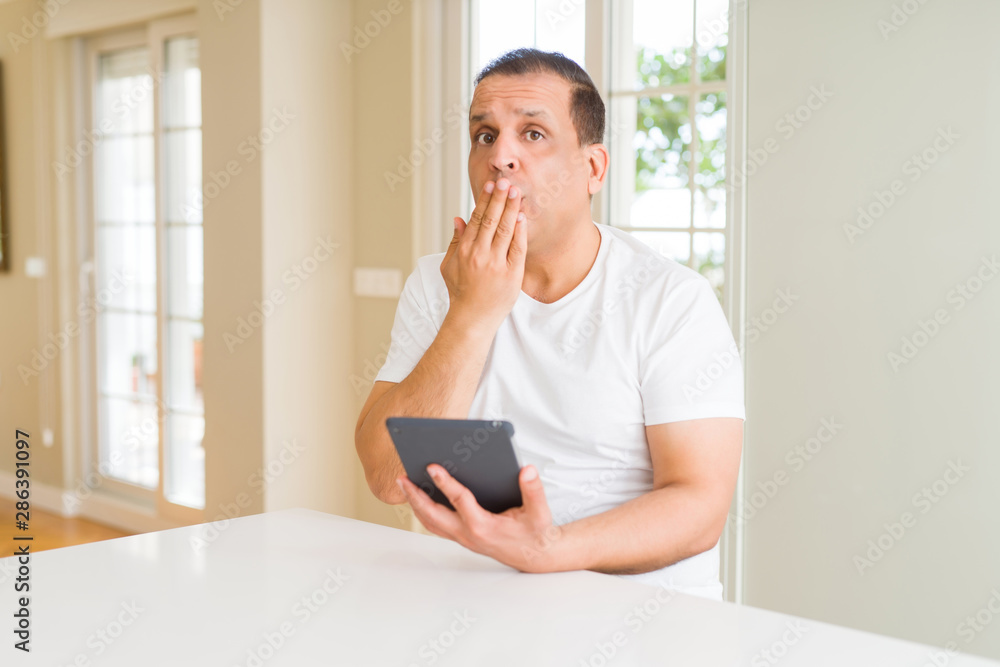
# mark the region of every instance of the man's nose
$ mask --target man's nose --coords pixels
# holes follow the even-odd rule
[[[518,164],[518,160],[516,152],[516,138],[508,133],[502,133],[503,136],[497,138],[492,145],[489,162],[492,169],[502,174],[505,172],[516,170]]]

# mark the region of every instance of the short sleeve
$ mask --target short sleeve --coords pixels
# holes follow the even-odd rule
[[[406,280],[397,307],[391,334],[391,340],[385,363],[375,377],[375,381],[400,382],[410,374],[431,344],[436,336],[439,328],[429,311],[419,265]]]
[[[653,321],[653,330],[648,337],[650,344],[640,362],[640,391],[646,425],[713,417],[733,417],[745,419],[743,373],[740,355],[730,328],[715,293],[707,279],[699,276],[674,287],[668,296],[663,298]]]

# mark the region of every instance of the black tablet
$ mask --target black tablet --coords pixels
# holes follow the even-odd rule
[[[513,424],[504,420],[461,420],[407,417],[391,417],[386,419],[386,425],[400,459],[410,480],[437,502],[455,510],[427,473],[426,466],[432,463],[440,464],[459,482],[469,489],[481,507],[496,514],[523,504],[518,479],[520,467],[511,439],[514,433]]]

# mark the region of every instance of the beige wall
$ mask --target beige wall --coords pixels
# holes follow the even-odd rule
[[[747,314],[767,324],[747,346],[746,490],[760,507],[746,525],[746,603],[931,644],[955,642],[962,651],[1000,658],[1000,624],[996,619],[968,642],[958,627],[985,606],[1000,587],[1000,552],[997,423],[1000,365],[1000,276],[980,285],[978,294],[961,308],[948,297],[957,284],[975,278],[983,257],[1000,256],[997,198],[1000,88],[995,72],[1000,53],[995,34],[1000,6],[989,0],[923,4],[899,26],[892,26],[893,2],[863,0],[817,3],[766,0],[749,4],[749,146],[759,166],[749,180]],[[940,308],[949,318],[911,360],[894,370],[887,359]],[[905,190],[852,244],[843,227],[857,222],[859,206],[869,207],[898,180]],[[914,180],[912,156],[929,150],[934,162]],[[789,290],[798,299],[782,313],[771,310],[780,290]],[[806,109],[811,89],[825,87],[833,96]],[[916,502],[913,497],[936,484],[942,495]],[[961,478],[946,473],[952,461],[970,467]],[[950,127],[960,137],[950,146],[937,133]],[[832,418],[841,426],[832,434],[821,422]],[[798,130],[783,118],[798,113]],[[881,34],[878,21],[898,29]],[[869,542],[882,542],[882,555]],[[900,526],[906,512],[912,526]]]
[[[245,2],[220,20],[209,1],[200,4],[205,122],[205,176],[234,160],[242,161],[238,147],[248,135],[258,135],[264,147],[206,211],[206,451],[211,492],[206,518],[213,518],[243,493],[255,501],[244,513],[295,507],[307,507],[355,517],[354,393],[349,382],[354,350],[354,306],[350,282],[354,259],[353,72],[342,57],[337,46],[349,33],[351,6],[319,0]],[[259,307],[264,313],[263,324],[235,347],[223,338]],[[251,477],[268,470],[264,493],[258,493]]]
[[[355,174],[355,258],[358,266],[398,268],[406,276],[411,272],[412,214],[410,180],[390,192],[383,173],[397,170],[399,156],[408,154],[412,148],[411,115],[411,33],[413,14],[410,2],[402,2],[403,10],[359,53],[352,56],[355,83],[354,114],[356,121],[354,136]],[[355,297],[356,318],[355,329],[356,340],[352,387],[363,384],[363,389],[351,389],[355,404],[354,422],[370,389],[373,365],[376,371],[382,363],[389,341],[397,301],[385,298]],[[407,521],[396,510],[376,499],[368,489],[360,463],[355,460],[358,518],[401,528]],[[355,24],[360,25],[372,20],[370,12],[384,10],[387,5],[383,0],[355,0]]]
[[[66,363],[67,355],[48,337],[60,329],[55,323],[55,302],[49,297],[59,277],[59,265],[49,257],[48,275],[40,280],[25,276],[25,259],[31,256],[47,255],[54,241],[46,201],[39,202],[39,175],[51,174],[48,160],[38,153],[39,123],[44,116],[35,112],[35,106],[47,91],[36,78],[45,56],[45,40],[37,34],[25,43],[11,41],[9,34],[23,36],[23,18],[37,9],[30,0],[0,4],[0,58],[3,81],[4,149],[7,210],[4,231],[9,234],[9,272],[0,274],[0,435],[0,471],[14,471],[14,430],[21,429],[31,433],[31,469],[33,479],[40,483],[61,486],[63,442],[60,432],[58,389],[62,364]],[[18,372],[18,366],[30,367],[35,351],[49,357],[38,375],[32,375],[24,382]],[[43,447],[42,428],[52,428],[54,439],[52,447]]]
[[[286,301],[265,326],[264,403],[265,461],[290,460],[295,446],[303,451],[269,487],[264,508],[269,511],[303,506],[348,516],[354,516],[354,394],[347,379],[353,366],[354,330],[352,286],[354,212],[358,204],[354,194],[353,109],[351,101],[355,73],[342,56],[337,44],[350,37],[351,5],[320,0],[263,0],[261,54],[263,91],[261,105],[263,117],[295,116],[263,155],[264,293],[277,289],[287,294]]]
[[[246,162],[238,147],[250,136],[258,135],[263,124],[261,66],[261,14],[259,0],[246,0],[221,20],[209,0],[199,2],[203,108],[203,180],[224,169],[229,161],[238,160],[242,171],[204,207],[205,297],[204,389],[206,422],[205,438],[207,491],[205,519],[211,521],[243,494],[252,504],[245,506],[244,515],[263,511],[265,498],[249,488],[248,480],[264,463],[264,336],[259,329],[238,345],[225,343],[224,334],[236,332],[238,319],[246,317],[263,292],[263,196],[262,159]]]

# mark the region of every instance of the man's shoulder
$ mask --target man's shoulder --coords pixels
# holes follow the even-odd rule
[[[683,285],[691,285],[708,280],[697,271],[681,263],[666,256],[626,231],[609,225],[601,225],[609,237],[609,255],[605,270],[612,274],[618,274],[620,279],[641,284],[647,288],[658,287],[668,291],[677,289]],[[642,293],[647,294],[653,290],[645,289]]]
[[[422,285],[426,287],[434,287],[438,283],[442,286],[444,286],[443,278],[440,271],[441,264],[446,254],[445,252],[424,255],[418,258],[413,272],[419,279]]]
[[[430,277],[434,275],[441,277],[440,270],[440,266],[447,252],[440,252],[421,256],[417,261],[416,270],[424,277]]]
[[[443,316],[446,311],[450,301],[446,285],[440,271],[440,265],[446,253],[434,253],[417,258],[416,265],[407,278],[403,287],[403,294],[401,298],[416,303],[430,314]]]

